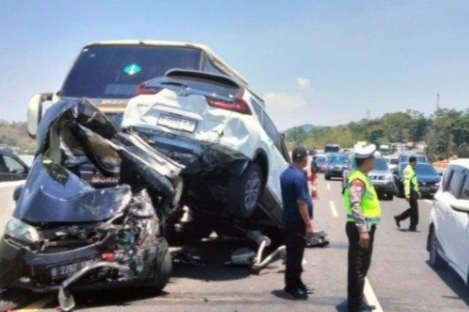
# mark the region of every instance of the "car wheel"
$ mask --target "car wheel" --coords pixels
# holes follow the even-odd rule
[[[388,193],[387,195],[387,199],[391,201],[394,199],[394,194],[392,193]]]
[[[252,215],[256,209],[264,189],[263,180],[263,174],[260,166],[253,162],[246,170],[241,177],[232,177],[229,183],[227,200],[231,213],[237,216],[248,217]]]
[[[165,254],[162,262],[157,269],[156,282],[155,282],[153,290],[157,293],[161,293],[168,283],[169,281],[172,269],[172,258],[170,252],[167,250]]]
[[[429,262],[432,267],[437,268],[441,266],[442,265],[444,261],[438,252],[438,248],[439,244],[434,228],[432,228],[430,233],[429,246]]]
[[[331,180],[331,177],[330,176],[326,174],[325,176],[325,180]]]

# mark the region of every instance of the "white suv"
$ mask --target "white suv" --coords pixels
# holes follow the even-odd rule
[[[122,130],[137,133],[156,149],[187,167],[183,171],[185,189],[182,200],[182,204],[197,212],[210,215],[237,217],[249,223],[272,225],[279,228],[281,224],[282,205],[279,179],[280,175],[288,166],[289,155],[281,135],[265,111],[263,101],[254,95],[246,86],[227,76],[211,74],[198,71],[171,70],[164,76],[147,81],[139,87],[138,96],[130,100],[123,116]]]
[[[444,174],[442,183],[438,191],[434,197],[434,204],[431,212],[430,227],[427,247],[430,257],[430,264],[435,267],[441,264],[444,259],[463,279],[469,286],[469,159],[461,159],[452,162]]]

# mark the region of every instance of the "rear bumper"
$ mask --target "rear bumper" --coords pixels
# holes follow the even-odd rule
[[[163,154],[180,163],[186,167],[182,170],[183,174],[195,174],[200,172],[209,170],[220,165],[231,163],[238,160],[249,160],[250,156],[244,154],[238,150],[215,143],[204,141],[198,141],[176,136],[170,137],[170,136],[154,133],[150,130],[141,128],[133,128],[132,130],[136,132],[149,144]]]

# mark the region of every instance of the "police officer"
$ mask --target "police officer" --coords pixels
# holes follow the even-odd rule
[[[313,204],[308,190],[307,173],[303,170],[308,164],[308,155],[307,150],[303,147],[296,147],[292,153],[292,159],[293,163],[282,173],[280,179],[283,207],[283,219],[285,231],[286,258],[285,285],[284,291],[289,298],[299,300],[306,300],[308,297],[308,293],[312,293],[313,289],[305,285],[301,280],[302,266],[306,239],[311,239],[313,235],[312,216],[312,212]]]
[[[418,232],[417,226],[419,219],[418,200],[421,196],[419,189],[418,181],[415,170],[415,167],[417,163],[417,160],[415,156],[409,156],[409,163],[406,167],[404,171],[404,192],[406,200],[410,204],[410,208],[405,211],[401,214],[394,217],[396,222],[396,226],[400,227],[400,222],[410,217],[410,224],[409,231]]]
[[[376,150],[376,146],[372,144],[362,149],[355,150],[354,156],[356,163],[356,169],[349,174],[343,197],[347,215],[346,232],[349,240],[348,259],[348,299],[347,304],[349,312],[361,312],[370,311],[374,308],[365,303],[364,292],[365,278],[370,267],[373,248],[374,237],[377,225],[379,224],[381,215],[380,203],[375,190],[367,175],[369,171],[373,170],[374,164],[374,154]]]

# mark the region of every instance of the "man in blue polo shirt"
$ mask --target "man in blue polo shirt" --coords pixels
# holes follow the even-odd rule
[[[312,219],[313,211],[312,213],[313,205],[308,189],[307,174],[303,169],[308,165],[308,155],[307,150],[303,147],[296,147],[292,153],[292,163],[282,174],[280,178],[283,206],[283,218],[285,230],[286,256],[285,285],[284,291],[289,298],[300,300],[306,300],[308,297],[308,293],[312,293],[312,288],[305,286],[301,279],[302,267],[306,239],[311,239],[313,235]]]

